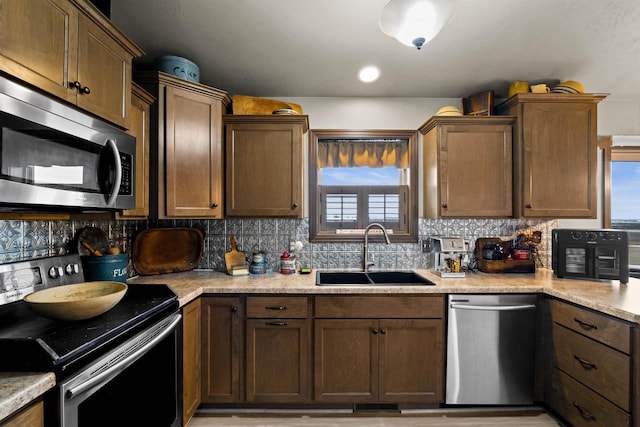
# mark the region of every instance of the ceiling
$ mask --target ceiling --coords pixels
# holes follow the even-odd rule
[[[456,15],[440,34],[419,51],[385,35],[378,27],[378,16],[388,0],[111,0],[111,20],[146,52],[146,56],[133,63],[138,67],[151,66],[154,57],[168,54],[186,57],[199,65],[202,83],[227,91],[231,95],[240,94],[269,97],[403,97],[456,98],[492,88],[498,98],[506,96],[510,83],[515,80],[555,83],[562,80],[577,80],[584,84],[587,93],[611,93],[610,98],[640,99],[640,2],[636,0],[460,0]],[[382,71],[380,79],[370,84],[358,82],[356,73],[363,65],[377,65]]]

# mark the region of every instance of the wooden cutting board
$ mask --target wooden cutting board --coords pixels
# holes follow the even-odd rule
[[[246,266],[247,262],[245,254],[243,251],[237,251],[236,241],[233,235],[230,238],[231,247],[231,251],[225,254],[225,260],[226,268],[227,272],[231,271],[232,267],[237,266]]]
[[[144,230],[137,234],[134,241],[132,256],[133,267],[140,275],[151,275],[187,271],[194,269],[199,265],[203,254],[204,240],[202,232],[195,228],[160,228]]]

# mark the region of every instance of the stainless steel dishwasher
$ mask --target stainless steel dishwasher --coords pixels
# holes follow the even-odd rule
[[[535,355],[536,295],[526,294],[499,294],[485,295],[463,294],[450,294],[448,298],[448,331],[447,354],[446,404],[483,405],[528,405],[533,403],[534,359]]]

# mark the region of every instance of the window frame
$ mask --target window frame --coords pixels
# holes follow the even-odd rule
[[[607,136],[599,138],[598,145],[603,151],[603,228],[612,228],[612,201],[611,197],[612,181],[612,161],[623,161],[640,162],[640,146],[613,146],[613,141],[611,136]],[[630,264],[629,268],[631,277],[640,277],[640,273],[636,266]]]
[[[317,157],[318,153],[318,141],[324,139],[363,139],[400,138],[408,140],[409,166],[410,170],[408,200],[405,206],[407,228],[407,232],[394,231],[389,237],[393,243],[418,243],[418,200],[419,196],[418,181],[419,172],[418,167],[418,130],[381,130],[313,129],[309,131],[309,174],[309,238],[311,243],[334,242],[362,242],[363,236],[359,234],[337,234],[333,232],[320,230],[320,202],[319,198]],[[381,236],[371,235],[373,241],[382,240]]]

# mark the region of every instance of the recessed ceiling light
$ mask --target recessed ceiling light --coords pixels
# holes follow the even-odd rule
[[[378,79],[380,75],[380,69],[375,66],[365,66],[359,71],[358,76],[359,80],[365,83],[370,83]]]

